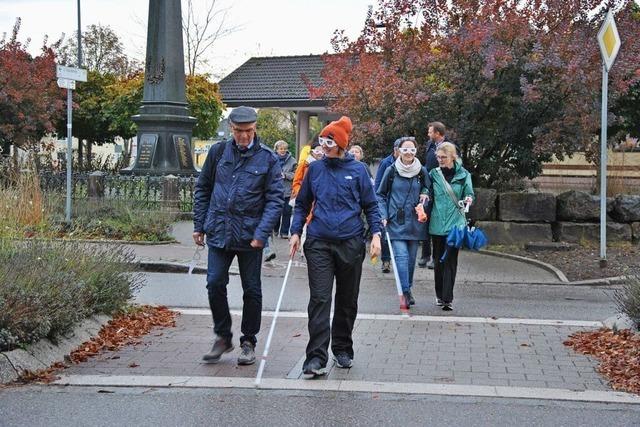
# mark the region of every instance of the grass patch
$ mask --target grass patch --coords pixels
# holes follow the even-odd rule
[[[67,332],[80,320],[97,313],[112,314],[123,309],[142,283],[142,276],[134,272],[134,253],[121,246],[94,246],[48,241],[14,241],[0,238],[0,351],[7,351],[39,340],[46,337],[55,341],[56,337]]]

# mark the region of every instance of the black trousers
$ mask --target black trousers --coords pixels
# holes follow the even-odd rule
[[[365,255],[365,244],[360,236],[342,241],[331,242],[307,237],[304,246],[304,251],[307,262],[310,292],[310,298],[308,308],[308,319],[309,340],[306,351],[306,358],[305,365],[314,358],[319,358],[324,367],[328,360],[328,349],[330,341],[333,354],[347,353],[352,359],[354,355],[352,333],[357,313],[358,296],[362,270],[362,265]],[[334,278],[336,283],[333,321],[330,326],[330,312]]]
[[[431,237],[433,244],[434,271],[435,281],[435,290],[437,298],[441,299],[445,303],[451,303],[453,300],[453,291],[457,269],[458,255],[459,251],[458,248],[449,247],[445,261],[441,263],[440,259],[445,251],[446,247],[446,242],[447,236],[442,236],[432,235]]]
[[[421,258],[428,261],[431,257],[432,253],[432,247],[431,249],[432,242],[431,237],[427,232],[427,236],[426,240],[420,242],[421,244]]]

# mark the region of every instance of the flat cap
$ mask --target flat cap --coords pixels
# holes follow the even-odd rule
[[[257,113],[253,108],[244,106],[239,106],[241,107],[234,108],[231,112],[229,116],[229,120],[233,123],[238,123],[236,124],[245,123],[253,123],[257,121]]]

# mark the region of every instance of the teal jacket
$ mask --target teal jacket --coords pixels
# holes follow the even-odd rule
[[[465,220],[452,200],[446,189],[444,177],[440,174],[440,167],[431,170],[429,174],[433,185],[433,205],[430,220],[429,231],[430,235],[446,236],[454,226],[462,226],[466,225]],[[462,200],[468,196],[474,198],[474,194],[472,186],[471,175],[461,164],[456,163],[454,176],[450,184],[458,200]]]

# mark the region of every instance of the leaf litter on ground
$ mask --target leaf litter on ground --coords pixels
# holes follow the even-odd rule
[[[164,306],[157,306],[141,305],[127,312],[117,315],[99,330],[98,335],[83,343],[71,352],[67,360],[72,363],[81,363],[105,351],[115,351],[128,345],[138,344],[142,341],[142,337],[150,333],[154,327],[175,327],[175,321],[179,313],[171,310]],[[49,383],[58,379],[57,373],[67,367],[64,363],[56,363],[48,368],[36,371],[27,371],[19,378],[18,383],[27,383],[34,382]]]
[[[597,371],[607,379],[614,390],[640,394],[640,335],[628,329],[616,331],[606,328],[602,328],[596,331],[581,331],[573,334],[563,343],[578,352],[592,356],[600,361]]]

